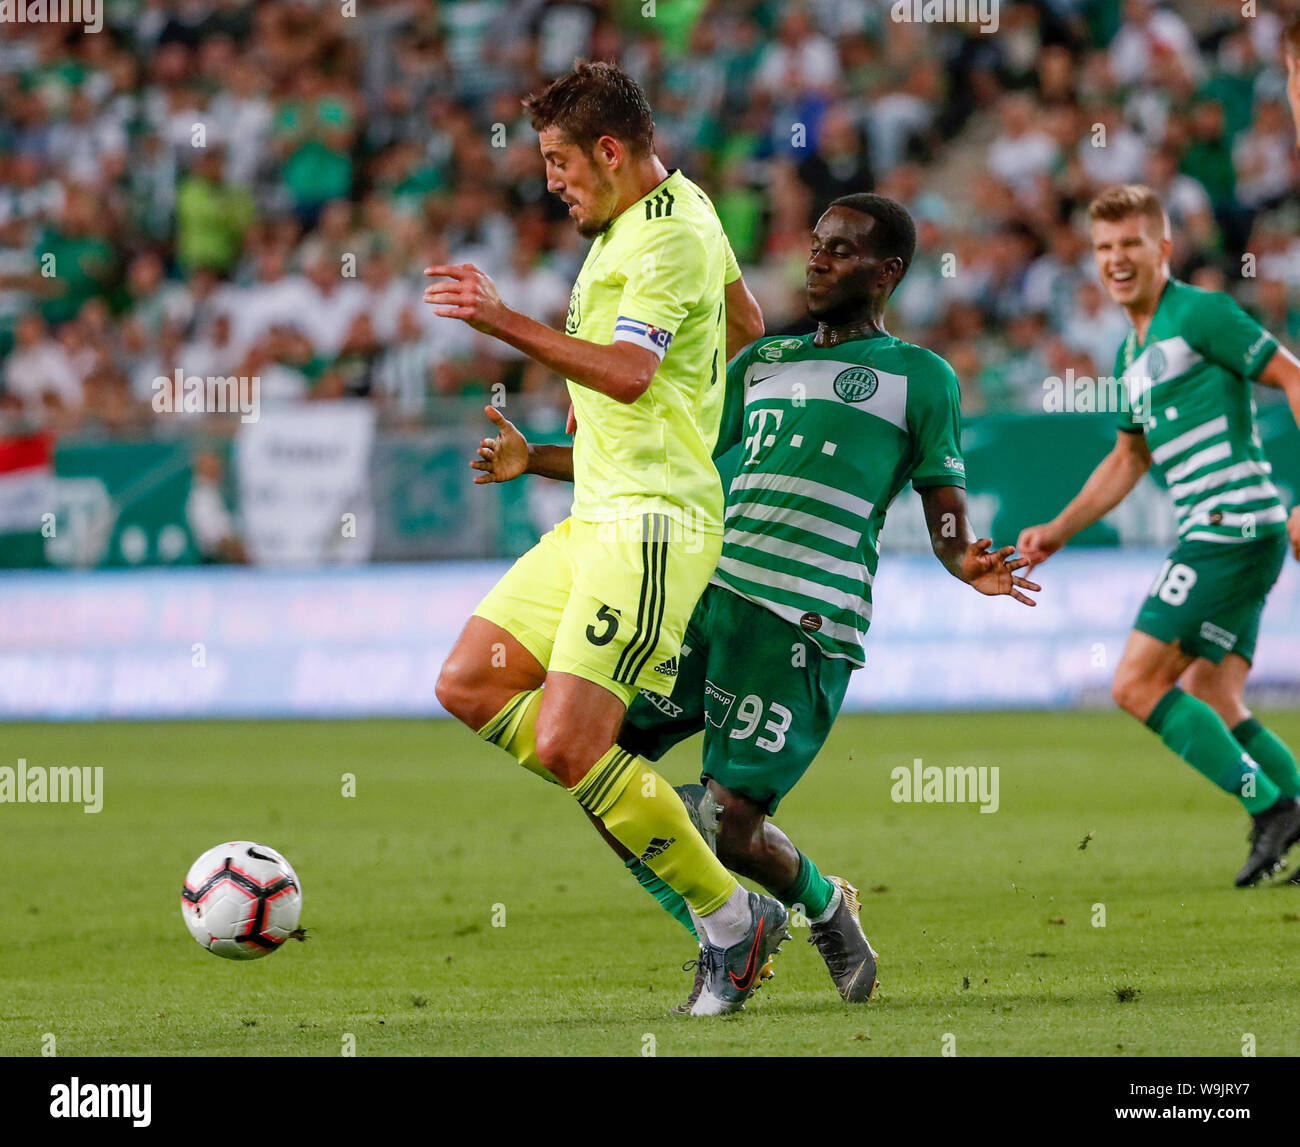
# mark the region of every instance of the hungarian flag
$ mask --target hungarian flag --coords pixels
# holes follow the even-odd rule
[[[45,565],[42,529],[46,515],[54,513],[53,437],[45,432],[27,435],[0,437],[0,567],[24,567]]]

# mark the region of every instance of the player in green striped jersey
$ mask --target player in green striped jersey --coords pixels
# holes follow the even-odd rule
[[[1009,595],[1031,606],[1023,591],[1039,588],[1015,573],[1026,563],[976,537],[967,519],[960,441],[960,397],[956,375],[939,355],[888,335],[883,308],[913,258],[915,230],[904,208],[882,196],[860,195],[837,199],[817,223],[807,266],[807,304],[819,330],[801,338],[760,338],[730,363],[717,454],[728,491],[721,560],[692,617],[680,656],[659,669],[675,680],[669,697],[643,690],[628,709],[619,744],[654,761],[687,736],[704,731],[704,782],[681,791],[726,867],[757,882],[808,918],[815,942],[843,999],[864,1003],[875,986],[875,956],[859,923],[856,890],[844,879],[826,876],[767,818],[812,763],[839,711],[851,671],[863,664],[880,530],[889,505],[910,481],[920,493],[936,556],[953,575],[986,595]],[[533,460],[513,429],[484,444],[475,467],[502,481],[529,470],[561,477],[554,447],[542,447],[546,462]],[[615,845],[640,882],[689,929],[687,905],[644,866]]]
[[[1153,468],[1167,486],[1178,517],[1178,541],[1141,608],[1112,684],[1118,705],[1159,734],[1166,745],[1223,790],[1237,796],[1253,818],[1251,851],[1235,882],[1245,887],[1274,872],[1300,835],[1300,778],[1293,753],[1249,712],[1242,698],[1265,601],[1286,557],[1286,516],[1255,426],[1252,381],[1283,388],[1300,423],[1300,363],[1225,294],[1192,288],[1170,276],[1170,223],[1158,198],[1148,187],[1126,186],[1104,191],[1090,206],[1094,251],[1103,283],[1134,324],[1117,357],[1116,375],[1124,383],[1116,446],[1054,521],[1022,531],[1018,548],[1036,565],[1123,500],[1147,471]]]
[[[1296,132],[1296,147],[1300,150],[1300,18],[1291,20],[1283,36],[1284,59],[1287,75],[1286,90]],[[1294,556],[1300,561],[1300,505],[1293,508],[1288,523],[1288,530]]]

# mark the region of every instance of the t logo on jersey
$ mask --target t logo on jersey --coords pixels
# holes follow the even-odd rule
[[[783,412],[778,409],[759,408],[748,412],[748,425],[755,432],[744,440],[749,452],[741,464],[746,466],[753,464],[757,461],[759,451],[762,446],[772,444],[766,439],[774,439],[775,433],[780,428]],[[775,418],[775,423],[772,434],[767,433],[768,418]]]

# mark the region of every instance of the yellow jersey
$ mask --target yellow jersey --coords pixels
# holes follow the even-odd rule
[[[593,242],[572,291],[565,332],[599,345],[625,341],[653,350],[662,360],[646,392],[628,405],[570,380],[568,386],[577,421],[574,449],[574,517],[587,522],[640,521],[644,513],[663,514],[688,530],[722,533],[723,492],[711,454],[718,434],[726,377],[725,286],[741,273],[711,201],[701,189],[675,169],[664,181],[617,216]]]

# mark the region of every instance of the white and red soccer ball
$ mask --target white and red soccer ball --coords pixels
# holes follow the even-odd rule
[[[244,960],[256,959],[274,952],[287,938],[303,938],[298,928],[302,898],[298,877],[289,862],[275,850],[248,840],[220,844],[201,855],[189,869],[182,893],[182,912],[186,924],[196,941],[213,954],[229,959]]]

